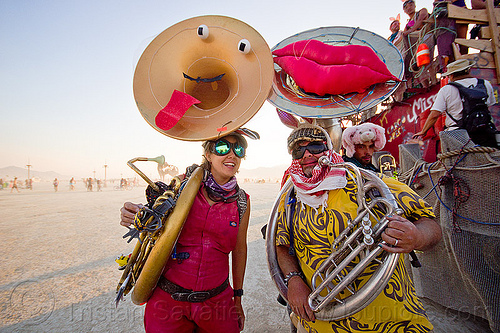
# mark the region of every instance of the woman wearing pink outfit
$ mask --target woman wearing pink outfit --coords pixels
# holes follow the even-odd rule
[[[249,196],[238,187],[235,175],[238,171],[247,146],[245,138],[238,133],[232,133],[221,138],[204,142],[204,159],[202,166],[205,170],[203,181],[171,257],[167,262],[163,274],[146,306],[144,320],[146,332],[238,332],[243,329],[245,318],[241,303],[247,255],[247,246],[246,242],[250,211]],[[128,227],[131,223],[142,205],[126,202],[121,210],[121,224]],[[229,282],[229,253],[232,253],[232,288]]]

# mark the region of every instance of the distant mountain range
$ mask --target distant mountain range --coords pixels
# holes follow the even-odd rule
[[[27,168],[23,168],[14,166],[10,166],[6,167],[0,168],[0,178],[14,179],[12,178],[16,177],[22,180],[28,178],[28,172]],[[70,176],[63,175],[56,172],[51,171],[43,172],[34,170],[30,170],[30,177],[38,178],[42,180],[52,180],[57,177],[59,180],[68,180],[72,177]]]
[[[278,165],[280,166],[266,167],[261,167],[253,169],[241,169],[237,175],[238,180],[244,180],[245,178],[256,179],[262,179],[267,180],[271,179],[273,181],[277,180],[281,181],[284,171],[289,167],[285,165]]]
[[[267,181],[270,179],[273,181],[277,180],[281,181],[283,174],[287,167],[286,165],[278,165],[280,166],[268,167],[261,167],[253,169],[244,169],[243,167],[237,175],[237,178],[242,181],[246,178],[253,179],[262,179]],[[14,166],[9,166],[7,167],[0,168],[0,178],[12,179],[17,176],[21,180],[27,179],[28,175],[28,169]],[[42,172],[34,170],[30,170],[30,176],[42,180],[52,180],[57,177],[60,180],[69,180],[72,176],[63,175],[53,171]]]

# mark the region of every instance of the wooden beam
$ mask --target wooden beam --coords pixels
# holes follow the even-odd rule
[[[489,23],[488,15],[485,9],[481,9],[471,10],[464,7],[459,7],[454,5],[448,4],[448,17],[466,21],[472,23]],[[500,8],[494,8],[495,15],[497,24],[500,24]]]
[[[475,77],[476,78],[482,78],[489,81],[493,85],[498,85],[498,83],[496,79],[496,70],[494,69],[490,69],[478,68],[472,67],[470,71],[471,76]],[[494,90],[499,90],[494,87]],[[498,101],[498,97],[497,95],[497,99]]]
[[[473,68],[483,68],[496,69],[494,58],[492,53],[485,52],[481,52],[479,53],[474,53],[470,54],[458,55],[455,56],[456,60],[461,59],[467,59],[472,60],[476,62],[476,64]]]
[[[481,30],[481,34],[480,35],[482,39],[489,39],[491,38],[490,29],[488,26],[482,26],[480,32]]]
[[[486,10],[488,18],[491,37],[491,45],[493,49],[493,53],[495,61],[496,66],[497,78],[500,78],[500,50],[499,29],[497,23],[497,17],[500,17],[495,15],[495,10],[493,0],[486,0]]]
[[[492,42],[489,40],[475,40],[459,38],[455,38],[455,43],[486,52],[493,52]]]

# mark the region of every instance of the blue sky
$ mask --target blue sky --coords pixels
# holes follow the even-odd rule
[[[181,168],[201,160],[201,147],[199,142],[184,142],[168,138],[155,131],[141,117],[133,99],[132,82],[135,64],[146,46],[156,35],[175,23],[194,16],[213,14],[235,17],[254,27],[265,39],[271,48],[277,43],[295,33],[322,26],[356,26],[385,36],[389,35],[389,17],[401,14],[403,24],[407,19],[400,0],[359,1],[237,1],[106,1],[44,1],[0,0],[0,167],[13,165],[23,167],[29,162],[37,171],[53,171],[78,177],[92,176],[95,169],[97,177],[103,177],[105,162],[108,166],[108,177],[130,176],[134,174],[126,165],[126,161],[137,156],[153,157],[163,154],[169,162]],[[267,101],[263,107],[246,126],[259,132],[263,140],[250,142],[247,158],[242,164],[243,168],[289,164],[290,158],[286,151],[285,140],[290,130],[280,123],[273,107]],[[432,1],[419,0],[416,7],[432,9]]]

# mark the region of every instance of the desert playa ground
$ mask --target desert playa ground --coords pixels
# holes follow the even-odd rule
[[[0,190],[0,250],[2,254],[0,265],[0,332],[142,332],[144,307],[134,306],[128,298],[116,308],[114,302],[116,285],[121,275],[114,260],[118,255],[131,253],[134,243],[128,244],[122,237],[126,230],[119,225],[119,209],[125,201],[144,202],[144,187],[120,191],[109,185],[100,192],[87,192],[81,182],[77,184],[76,191],[71,191],[61,183],[58,192],[54,192],[51,183],[36,183],[33,190],[23,190],[19,193],[10,193],[10,189]],[[241,185],[251,195],[252,209],[248,239],[249,253],[243,301],[246,317],[245,332],[290,332],[285,308],[276,302],[277,292],[268,272],[264,241],[259,230],[267,221],[268,216],[278,190],[278,184],[260,184],[249,183]],[[445,309],[434,303],[424,300],[436,332],[490,332],[486,322],[468,315]]]

